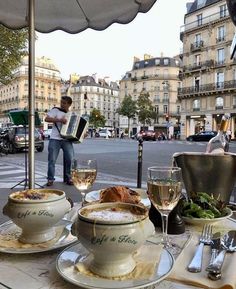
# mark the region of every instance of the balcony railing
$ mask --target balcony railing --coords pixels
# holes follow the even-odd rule
[[[201,41],[197,41],[193,43],[192,42],[190,49],[191,47],[191,51],[195,51],[200,50],[203,48],[204,44],[203,40],[199,40]]]
[[[204,93],[212,91],[219,91],[219,89],[223,90],[227,89],[231,89],[236,90],[236,80],[229,80],[231,81],[226,81],[222,82],[212,83],[198,86],[198,87],[193,86],[189,87],[178,88],[178,96],[189,94],[193,94]]]
[[[216,43],[222,42],[225,41],[225,36],[221,36],[217,38],[216,39]]]
[[[216,62],[212,59],[210,60],[206,60],[208,61],[195,63],[193,65],[189,65],[183,66],[183,72],[187,72],[189,69],[189,71],[203,69],[201,70],[206,69],[212,67],[214,67],[215,63]]]
[[[136,77],[131,77],[131,81],[138,81],[146,79],[154,79],[165,80],[163,79],[170,80],[177,80],[179,76],[178,74],[165,74],[162,73],[158,74],[152,74],[144,76]]]
[[[201,25],[201,26],[206,25],[210,23],[221,19],[229,16],[228,10],[227,9],[223,15],[222,12],[217,12],[219,13],[212,14],[206,17],[202,18]],[[182,26],[181,25],[180,32],[182,33],[195,28],[199,27],[199,21],[197,20],[190,23],[186,24]]]

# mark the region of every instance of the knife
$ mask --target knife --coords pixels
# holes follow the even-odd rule
[[[210,267],[208,271],[212,273],[221,275],[221,270],[224,260],[226,252],[236,252],[236,230],[231,230],[233,231],[230,231],[224,235],[221,241],[222,246],[222,250],[220,252],[214,260]]]
[[[213,234],[211,241],[211,256],[209,264],[207,268],[205,269],[208,271],[209,271],[215,259],[218,254],[220,249],[221,249],[221,233],[219,232],[217,232]]]

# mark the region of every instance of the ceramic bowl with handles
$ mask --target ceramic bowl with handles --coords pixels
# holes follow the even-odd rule
[[[56,234],[54,225],[63,218],[66,213],[70,211],[71,205],[67,199],[64,191],[53,189],[30,189],[28,190],[20,191],[12,193],[9,195],[7,204],[3,207],[3,214],[9,217],[16,225],[22,229],[22,232],[19,238],[19,241],[32,244],[45,242],[54,238]]]
[[[136,266],[135,261],[133,258],[133,253],[139,249],[145,242],[148,237],[154,233],[155,229],[148,216],[148,209],[141,205],[122,203],[116,203],[102,203],[90,204],[80,209],[78,213],[78,218],[75,224],[75,231],[79,240],[82,244],[93,256],[91,263],[90,261],[89,269],[96,274],[106,277],[110,277],[121,276],[130,273]]]

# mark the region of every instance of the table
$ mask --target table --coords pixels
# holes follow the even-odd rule
[[[64,281],[61,276],[57,272],[55,266],[57,256],[61,251],[61,249],[55,251],[32,254],[14,254],[0,253],[0,289],[27,289],[25,288],[34,289],[78,289],[79,287]],[[157,289],[195,289],[198,287],[189,286],[165,280],[151,288]],[[236,220],[230,219],[223,222],[220,226],[225,229],[228,226],[236,229]],[[202,228],[196,227],[192,227],[186,226],[187,233],[192,232],[199,233]],[[181,241],[181,235],[178,235]],[[178,236],[174,236],[175,240]]]

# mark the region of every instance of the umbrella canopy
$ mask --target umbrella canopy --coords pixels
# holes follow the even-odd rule
[[[124,24],[128,23],[134,19],[138,12],[147,12],[157,0],[35,0],[35,29],[40,32],[46,33],[56,30],[62,30],[71,33],[77,33],[89,28],[97,30],[103,30],[105,29],[114,22]],[[30,0],[0,0],[0,22],[10,28],[15,29],[26,27],[28,27],[29,5]]]
[[[132,21],[139,12],[146,13],[152,7],[156,0],[0,0],[0,23],[11,29],[18,29],[28,27],[29,33],[29,162],[28,166],[29,178],[29,188],[34,188],[35,184],[35,157],[34,152],[35,148],[34,139],[35,113],[35,100],[34,96],[35,92],[35,30],[44,33],[51,32],[57,30],[62,30],[71,33],[78,33],[88,28],[96,30],[104,30],[113,23],[117,23],[126,24]]]

